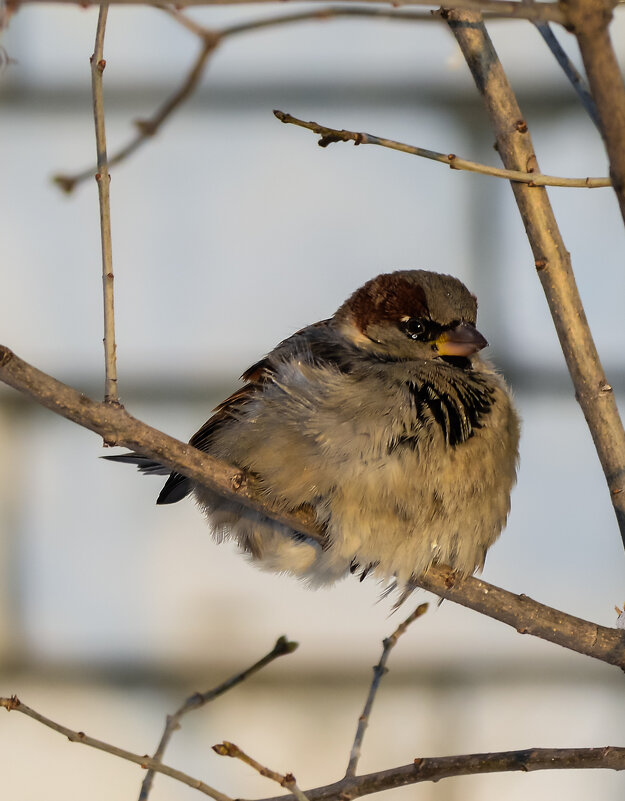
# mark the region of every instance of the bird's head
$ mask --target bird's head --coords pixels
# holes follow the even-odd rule
[[[423,270],[405,270],[377,276],[358,289],[336,312],[333,319],[340,331],[355,345],[378,355],[399,359],[466,359],[489,344],[476,328],[477,300],[459,280],[453,277]]]

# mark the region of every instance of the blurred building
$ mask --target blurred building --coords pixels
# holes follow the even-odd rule
[[[330,315],[353,289],[379,272],[413,265],[453,273],[465,281],[480,298],[480,327],[491,343],[491,354],[513,386],[524,421],[521,468],[508,529],[488,556],[484,579],[604,625],[615,625],[614,606],[625,601],[623,550],[599,464],[568,378],[509,185],[375,147],[317,146],[311,133],[277,123],[274,107],[332,126],[368,132],[497,165],[480,100],[451,36],[442,24],[345,19],[269,28],[228,39],[215,55],[200,90],[156,136],[111,174],[120,393],[130,412],[184,440],[205,420],[214,404],[231,391],[243,369],[298,327]],[[165,719],[193,690],[207,689],[261,657],[283,632],[301,643],[299,650],[184,722],[165,760],[234,797],[274,796],[280,789],[236,761],[215,756],[209,746],[227,738],[273,769],[294,772],[302,788],[333,782],[342,775],[382,639],[400,622],[374,582],[347,580],[332,590],[312,592],[292,580],[259,573],[227,545],[216,546],[191,502],[156,509],[159,481],[97,459],[103,452],[99,439],[0,386],[0,694],[17,693],[25,703],[66,725],[142,754],[154,751]],[[96,189],[89,180],[67,198],[49,181],[52,173],[81,170],[94,160],[89,66],[98,11],[32,5],[16,13],[2,42],[12,62],[1,71],[0,232],[4,261],[0,299],[0,340],[28,361],[97,398],[103,390],[100,254]],[[434,603],[396,647],[365,738],[361,771],[389,768],[425,756],[521,748],[619,745],[625,708],[619,671],[514,632],[464,609]],[[543,172],[575,177],[608,173],[599,136],[531,24],[518,21],[488,26],[526,114]],[[130,139],[133,119],[148,116],[178,86],[199,48],[194,36],[158,10],[111,8],[106,41],[105,97],[109,155]],[[625,384],[620,331],[625,283],[622,222],[611,191],[552,189],[550,193],[610,382],[622,396]],[[135,766],[76,746],[19,715],[0,715],[4,796],[13,800],[136,797],[143,773]],[[625,784],[618,773],[567,771],[452,779],[393,791],[393,797],[425,800],[622,798]],[[282,7],[217,8],[192,12],[206,24],[221,25],[282,12]],[[152,800],[198,798],[194,790],[157,776]],[[625,31],[620,17],[613,33],[622,46]],[[574,56],[574,40],[561,39]]]

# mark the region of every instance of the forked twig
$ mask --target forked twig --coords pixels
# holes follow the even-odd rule
[[[167,716],[165,728],[158,746],[152,758],[156,762],[161,762],[166,748],[173,734],[180,726],[180,720],[186,714],[203,706],[242,682],[281,656],[293,653],[299,645],[283,636],[276,641],[272,650],[249,668],[237,674],[216,687],[208,691],[191,695],[175,713]],[[138,801],[145,801],[151,789],[156,769],[150,767],[143,781]]]
[[[311,21],[319,22],[342,18],[373,18],[410,22],[441,23],[440,17],[429,12],[409,10],[351,6],[326,6],[305,11],[287,13],[271,17],[266,16],[216,29],[203,26],[176,8],[166,7],[162,9],[177,22],[200,38],[203,46],[181,85],[149,119],[135,121],[138,131],[129,142],[108,159],[109,166],[117,165],[133,154],[136,150],[154,136],[173,113],[196,89],[209,62],[209,58],[222,42],[233,36],[266,28],[272,28]],[[60,188],[69,193],[80,183],[91,177],[94,169],[90,168],[75,174],[58,174],[52,179]],[[503,10],[501,14],[496,10],[487,13],[490,18],[510,16]],[[543,11],[542,3],[536,14],[540,17]],[[514,3],[515,7],[521,8],[521,3]]]
[[[194,91],[202,77],[206,63],[218,44],[218,38],[212,39],[207,37],[204,41],[201,49],[184,81],[172,96],[168,98],[152,117],[148,119],[136,121],[137,133],[128,143],[108,159],[108,167],[115,166],[124,160],[137,150],[145,141],[153,137],[162,125],[171,115]],[[66,174],[58,174],[53,177],[54,182],[64,191],[68,193],[72,192],[76,185],[89,178],[94,173],[91,167],[72,175]]]
[[[372,707],[382,678],[387,671],[386,665],[391,651],[401,636],[413,622],[424,614],[428,608],[428,603],[421,603],[409,617],[404,620],[390,636],[383,641],[383,650],[378,664],[373,669],[373,678],[365,705],[359,720],[355,737],[345,775],[346,778],[355,776],[357,766],[361,753],[362,742],[367,728]]]

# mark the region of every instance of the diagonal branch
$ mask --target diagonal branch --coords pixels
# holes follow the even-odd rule
[[[376,145],[445,164],[452,169],[468,171],[522,183],[534,186],[552,186],[574,188],[604,188],[612,186],[610,179],[601,177],[569,178],[545,175],[537,172],[503,169],[460,158],[454,154],[445,154],[366,133],[330,128],[311,121],[307,122],[279,110],[273,110],[276,118],[286,124],[292,124],[312,131],[320,136],[319,146],[325,147],[332,143],[353,141],[355,145],[367,144]]]
[[[587,422],[605,475],[624,546],[625,542],[625,434],[612,389],[606,379],[590,330],[576,284],[569,254],[566,249],[545,189],[512,182],[512,188],[534,256],[535,263],[579,402]],[[444,12],[485,102],[496,138],[497,149],[506,169],[539,169],[528,128],[492,43],[478,13],[454,11]]]
[[[134,763],[145,769],[149,768],[168,776],[209,796],[216,801],[232,801],[230,797],[213,788],[209,785],[185,773],[153,759],[147,755],[142,756],[89,736],[82,731],[76,731],[68,728],[42,715],[21,702],[15,695],[9,698],[0,698],[0,706],[9,711],[18,711],[47,727],[63,735],[71,742],[79,743]]]
[[[0,380],[22,392],[56,413],[101,435],[108,444],[116,444],[136,451],[211,488],[227,497],[234,497],[241,504],[257,509],[323,545],[325,535],[317,524],[312,510],[303,508],[290,512],[270,507],[251,476],[207,454],[168,436],[131,416],[125,409],[94,401],[23,361],[7,348],[0,345]],[[625,669],[625,631],[605,627],[580,619],[539,603],[523,595],[516,595],[472,577],[460,579],[448,568],[434,565],[426,574],[413,580],[415,585],[501,621],[523,633],[527,633],[577,652]]]
[[[165,751],[174,732],[180,728],[180,721],[185,714],[200,708],[231,689],[281,656],[293,653],[299,644],[281,636],[276,642],[272,650],[253,665],[209,691],[192,694],[175,713],[167,716],[165,728],[157,749],[152,758],[156,762],[161,762]],[[155,771],[155,767],[150,767],[147,772],[142,784],[138,801],[145,801],[150,793],[153,782]]]
[[[600,128],[599,120],[595,103],[583,77],[576,68],[561,45],[547,22],[534,22],[535,27],[554,56],[576,93],[583,107],[596,127]]]

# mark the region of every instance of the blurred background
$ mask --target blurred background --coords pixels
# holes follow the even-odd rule
[[[328,316],[366,279],[398,267],[422,267],[455,274],[480,298],[479,328],[491,342],[490,353],[512,386],[524,421],[519,478],[508,528],[489,553],[484,579],[607,626],[625,600],[623,550],[599,464],[568,378],[510,188],[504,183],[378,148],[335,145],[322,150],[311,133],[276,122],[274,107],[331,126],[368,132],[497,165],[479,97],[452,37],[440,23],[348,19],[261,30],[227,40],[214,56],[200,90],[154,139],[111,173],[120,395],[131,414],[186,440],[235,386],[240,372],[295,329]],[[165,760],[234,797],[273,796],[280,789],[238,762],[215,756],[209,746],[227,738],[275,770],[294,772],[302,788],[328,783],[342,776],[381,642],[426,594],[420,592],[395,616],[375,581],[347,580],[333,589],[313,592],[291,579],[257,572],[227,544],[217,546],[191,502],[155,508],[161,481],[101,460],[101,440],[0,385],[0,689],[61,723],[141,754],[154,751],[166,717],[193,691],[207,689],[260,658],[282,633],[300,642],[300,649],[182,723]],[[97,192],[91,180],[66,197],[50,181],[52,173],[80,171],[95,159],[89,68],[98,10],[33,6],[21,9],[2,36],[8,63],[0,75],[0,239],[4,256],[0,302],[0,339],[21,357],[97,399],[103,395],[102,313]],[[400,640],[375,705],[359,768],[365,773],[410,762],[414,757],[534,747],[623,745],[624,693],[620,671],[527,637],[467,610],[431,599],[430,611]],[[488,25],[523,107],[543,172],[573,176],[608,174],[601,140],[531,24],[520,21]],[[133,135],[132,120],[148,116],[178,86],[199,48],[194,36],[156,9],[112,8],[106,38],[105,100],[109,155]],[[611,191],[551,189],[551,196],[609,380],[623,399],[625,376],[620,332],[625,284],[623,226]],[[18,714],[0,716],[3,788],[7,799],[136,798],[143,773],[133,765],[75,745]],[[392,798],[424,801],[549,799],[623,798],[625,779],[616,773],[559,771],[452,779],[393,791]],[[211,26],[281,13],[270,7],[197,9],[191,16]],[[198,799],[197,792],[157,775],[151,799]],[[623,53],[625,26],[619,16],[612,31]],[[577,62],[573,39],[561,39]]]

